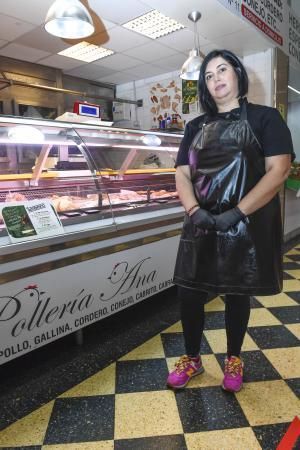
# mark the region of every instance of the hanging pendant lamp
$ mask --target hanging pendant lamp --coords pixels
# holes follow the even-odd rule
[[[199,38],[197,30],[197,22],[201,17],[201,13],[197,11],[194,11],[188,14],[188,18],[194,23],[194,48],[190,51],[188,59],[184,63],[181,69],[180,78],[188,80],[198,80],[199,76],[200,68],[202,61],[200,54],[200,47]]]
[[[91,35],[94,31],[94,27],[91,15],[85,6],[78,0],[55,0],[55,1],[48,11],[45,21],[45,28],[48,33],[62,38],[75,39],[83,38]]]

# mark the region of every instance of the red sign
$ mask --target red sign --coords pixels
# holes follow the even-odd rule
[[[242,16],[244,17],[252,23],[265,34],[274,41],[278,44],[282,46],[283,42],[283,38],[277,33],[273,30],[263,21],[255,14],[243,4],[242,4],[241,8]]]

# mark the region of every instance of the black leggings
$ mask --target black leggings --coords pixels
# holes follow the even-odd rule
[[[178,287],[178,294],[181,304],[181,318],[185,344],[186,354],[193,357],[198,355],[200,351],[200,346],[204,328],[204,306],[207,300],[208,293],[181,287]],[[246,295],[241,295],[227,294],[225,297],[225,323],[227,339],[227,353],[228,357],[233,356],[239,356],[240,354],[250,315],[250,296]]]

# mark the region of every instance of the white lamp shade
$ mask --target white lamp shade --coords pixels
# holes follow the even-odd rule
[[[183,79],[190,80],[198,80],[199,78],[200,68],[202,61],[201,56],[200,58],[198,49],[194,49],[190,51],[188,59],[185,61],[181,69],[180,77]]]
[[[85,6],[78,0],[56,0],[48,11],[45,21],[45,28],[48,33],[63,38],[74,39],[78,39],[86,37],[90,35],[94,32],[94,28],[92,18]]]

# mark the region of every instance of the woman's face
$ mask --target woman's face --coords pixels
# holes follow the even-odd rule
[[[232,101],[238,97],[238,79],[236,74],[231,64],[220,56],[211,60],[208,64],[206,68],[205,77],[207,87],[209,92],[217,105],[226,103]]]

